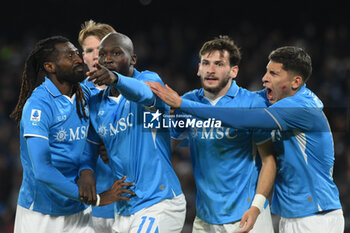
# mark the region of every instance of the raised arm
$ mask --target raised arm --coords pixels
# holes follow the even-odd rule
[[[155,100],[155,96],[148,85],[141,81],[134,78],[127,77],[117,73],[115,73],[118,77],[118,81],[113,83],[112,85],[116,87],[123,96],[129,100],[143,104],[147,106],[150,106],[154,104]]]
[[[126,98],[132,101],[140,103],[148,106],[153,105],[155,100],[155,96],[148,85],[141,81],[134,78],[128,77],[125,76],[113,71],[113,72],[109,70],[105,67],[99,64],[96,64],[96,70],[88,72],[87,75],[89,75],[88,81],[92,81],[96,84],[101,85],[111,85],[117,88],[120,93]]]
[[[214,118],[221,121],[224,126],[240,129],[260,128],[265,129],[277,129],[280,128],[270,113],[264,108],[252,108],[254,109],[242,108],[240,109],[236,108],[218,107],[204,104],[181,98],[176,92],[167,85],[164,86],[158,83],[154,82],[147,82],[153,92],[162,99],[165,103],[174,108],[178,108],[182,111],[197,117],[204,119]]]

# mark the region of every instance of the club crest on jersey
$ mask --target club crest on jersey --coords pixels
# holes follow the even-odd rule
[[[32,109],[31,116],[30,120],[35,122],[39,122],[41,118],[41,110],[36,109]]]

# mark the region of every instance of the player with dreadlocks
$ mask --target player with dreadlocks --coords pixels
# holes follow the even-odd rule
[[[53,61],[56,54],[57,56],[57,52],[54,45],[60,43],[69,43],[68,39],[60,36],[57,36],[49,38],[40,41],[32,52],[27,59],[25,65],[24,71],[22,77],[22,82],[19,100],[14,111],[12,112],[11,117],[14,118],[18,125],[21,119],[22,113],[23,108],[25,103],[32,93],[35,88],[45,81],[45,77],[48,73],[44,68],[44,63],[47,61]],[[77,74],[76,78],[79,80],[69,80],[68,83],[62,84],[64,87],[68,84],[70,88],[65,87],[67,94],[76,92],[77,98],[76,104],[78,110],[82,104],[86,100],[82,91],[81,87],[78,82],[81,81],[79,78],[83,78],[82,69],[81,70],[82,64],[79,60],[76,68],[80,68],[79,72],[75,73]],[[83,108],[82,111],[77,111],[80,118],[88,118]],[[72,54],[69,54],[70,58],[72,59]],[[50,77],[51,80],[53,77]]]
[[[14,233],[75,232],[95,232],[91,226],[91,209],[86,207],[81,201],[87,204],[105,205],[119,200],[119,194],[126,192],[133,194],[133,192],[120,188],[131,185],[120,180],[116,181],[111,189],[99,195],[102,199],[98,200],[96,194],[92,192],[84,193],[79,192],[77,183],[79,171],[85,167],[80,164],[80,159],[85,143],[89,122],[88,117],[87,102],[90,91],[79,83],[84,80],[83,63],[76,47],[67,38],[59,36],[53,36],[38,42],[35,48],[29,56],[26,61],[22,79],[22,84],[18,104],[10,116],[16,120],[20,130],[21,158],[23,169],[23,180],[19,194]]]

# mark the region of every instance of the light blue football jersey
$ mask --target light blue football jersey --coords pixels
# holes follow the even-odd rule
[[[80,156],[83,151],[87,136],[89,123],[88,119],[80,118],[77,113],[75,94],[72,98],[62,95],[50,79],[46,78],[44,82],[34,90],[31,96],[26,102],[24,107],[20,124],[20,142],[21,146],[20,151],[23,170],[23,181],[19,193],[18,204],[23,207],[46,214],[55,215],[70,215],[84,210],[85,206],[79,200],[79,194],[76,182],[80,165]],[[60,184],[65,183],[72,192],[69,197],[62,195],[35,178],[32,161],[27,149],[26,137],[36,137],[43,138],[49,141],[51,156],[51,166],[64,176],[57,176]],[[87,88],[83,87],[87,100],[89,95]],[[87,114],[88,114],[88,108],[84,107]],[[64,187],[56,187],[59,189]]]
[[[211,224],[224,224],[234,222],[240,220],[244,212],[250,207],[256,191],[259,169],[260,168],[256,162],[256,154],[260,163],[261,162],[256,150],[256,145],[265,142],[271,138],[270,131],[254,130],[241,130],[225,127],[217,127],[185,128],[175,127],[171,135],[176,139],[183,139],[185,134],[189,140],[193,169],[197,191],[196,209],[196,213],[199,218]],[[231,86],[227,93],[217,102],[215,106],[230,108],[249,108],[266,107],[264,100],[260,96],[240,87],[239,88],[234,80]],[[210,105],[212,104],[205,98],[203,88],[186,93],[182,98]],[[178,112],[175,115],[184,116],[185,114]]]
[[[149,114],[152,109],[142,105],[150,100],[144,93],[146,89],[154,99],[155,98],[149,87],[141,81],[151,81],[162,82],[159,76],[155,73],[148,71],[138,72],[135,68],[133,78],[126,77],[118,74],[119,78],[117,86],[121,94],[118,99],[110,96],[110,87],[92,97],[90,103],[91,126],[89,132],[88,141],[97,144],[101,141],[104,143],[109,154],[112,169],[114,176],[114,180],[120,179],[127,175],[126,182],[136,182],[130,189],[136,193],[136,196],[131,197],[131,201],[119,201],[115,203],[115,209],[117,214],[122,215],[130,215],[142,209],[152,205],[164,199],[170,199],[182,193],[180,183],[172,167],[170,159],[170,136],[169,129],[152,129],[144,127],[144,114]],[[160,99],[156,98],[153,108],[157,108],[163,113],[169,113],[169,107],[163,103]],[[133,82],[132,88],[126,90],[122,87],[130,81]]]
[[[111,163],[105,164],[104,163],[100,156],[98,156],[95,172],[96,188],[97,193],[101,193],[107,190],[113,185],[114,181],[110,164]],[[92,216],[96,217],[105,218],[114,218],[114,203],[109,205],[96,207],[92,206]],[[100,91],[100,90],[94,86],[94,84],[86,79],[83,83],[84,84],[89,88],[91,92],[91,96],[97,95]]]
[[[278,124],[279,129],[273,131],[272,133],[274,144],[279,155],[277,162],[278,169],[274,189],[271,212],[286,218],[292,218],[309,216],[321,211],[326,211],[336,209],[341,209],[338,190],[333,180],[334,152],[334,148],[332,134],[326,117],[323,112],[323,104],[317,96],[304,85],[294,96],[288,97],[281,100],[270,106],[267,110]]]
[[[225,122],[229,126],[243,129],[253,127],[267,129],[274,129],[271,133],[275,148],[278,153],[277,164],[277,174],[274,187],[271,212],[286,218],[292,218],[310,216],[323,211],[327,211],[337,209],[341,209],[341,204],[339,198],[339,192],[333,180],[334,152],[334,148],[332,134],[326,117],[323,112],[323,104],[317,96],[304,85],[295,95],[284,98],[267,108],[245,111],[223,108],[209,108],[202,104],[186,100],[182,101],[180,109],[192,114],[203,118],[214,117]],[[266,90],[256,93],[266,98]]]

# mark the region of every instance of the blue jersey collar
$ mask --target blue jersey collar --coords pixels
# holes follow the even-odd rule
[[[135,67],[133,70],[133,78],[137,77],[140,73]]]
[[[237,85],[235,80],[232,80],[231,86],[227,92],[224,96],[227,96],[233,98],[236,96],[239,90],[239,86]],[[200,98],[204,98],[204,90],[202,87],[198,92],[198,97]]]
[[[239,86],[237,85],[235,80],[232,80],[231,86],[227,93],[226,92],[226,96],[228,96],[234,98],[237,94],[239,90]]]
[[[44,83],[43,83],[45,87],[52,96],[56,97],[62,95],[62,94],[55,85],[49,78],[45,77],[45,79]]]
[[[304,84],[295,94],[295,95],[299,95],[304,93],[305,92],[307,88],[306,89],[306,84]]]

